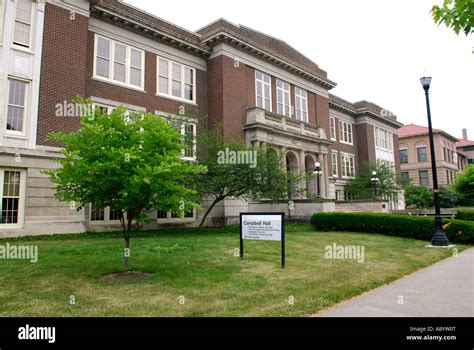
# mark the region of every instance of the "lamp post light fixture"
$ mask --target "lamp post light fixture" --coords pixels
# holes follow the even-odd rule
[[[319,176],[323,174],[321,167],[321,164],[318,162],[315,163],[315,168],[313,174],[315,174],[316,175],[317,195],[320,196],[320,189]]]
[[[420,80],[422,85],[425,92],[425,95],[429,133],[430,150],[432,171],[433,185],[433,190],[435,209],[435,231],[432,237],[431,242],[431,246],[449,246],[449,241],[443,229],[442,224],[442,220],[440,210],[440,203],[438,183],[436,163],[435,154],[434,141],[431,118],[430,106],[429,97],[429,90],[432,78],[430,77],[422,77]]]
[[[378,197],[377,196],[377,183],[380,181],[378,177],[377,178],[377,173],[374,169],[374,171],[372,171],[372,176],[371,181],[373,185],[374,189],[374,198]]]

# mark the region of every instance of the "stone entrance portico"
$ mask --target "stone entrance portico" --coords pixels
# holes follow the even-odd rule
[[[322,171],[322,175],[306,181],[306,180],[301,181],[299,185],[302,192],[298,199],[303,199],[309,197],[319,196],[322,198],[328,198],[329,189],[328,146],[332,143],[327,138],[325,129],[326,128],[273,113],[257,107],[247,109],[247,117],[246,124],[242,127],[246,132],[246,142],[248,146],[266,146],[276,151],[280,156],[282,163],[282,167],[293,174],[309,174],[313,173],[316,161],[321,164]],[[307,197],[304,193],[308,193]]]

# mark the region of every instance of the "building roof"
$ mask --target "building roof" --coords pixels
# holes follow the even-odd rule
[[[388,124],[398,129],[404,125],[398,121],[395,114],[381,107],[374,103],[367,101],[360,101],[353,103],[333,94],[329,94],[329,102],[330,108],[338,110],[356,117],[368,116],[374,118]]]
[[[464,147],[469,146],[474,146],[474,141],[461,139],[457,139],[460,140],[455,144],[456,148]]]
[[[399,138],[403,138],[417,136],[428,135],[429,133],[429,128],[427,127],[417,125],[413,124],[407,124],[409,125],[405,125],[399,129],[398,130]],[[459,140],[458,139],[449,134],[442,130],[433,128],[433,133],[439,133],[448,138],[452,140],[457,142]]]

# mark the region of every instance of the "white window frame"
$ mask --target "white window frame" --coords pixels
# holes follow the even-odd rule
[[[355,156],[354,154],[344,153],[341,152],[341,166],[342,178],[351,179],[355,178]]]
[[[17,6],[18,2],[16,1],[14,2],[13,19],[13,25],[11,35],[11,45],[16,49],[31,52],[33,51],[33,41],[35,29],[36,13],[36,1],[31,1],[31,10],[30,27],[28,47],[21,45],[16,44],[14,41],[15,32],[15,28],[17,20],[16,21]],[[9,0],[5,0],[5,2],[7,1]],[[2,22],[1,18],[0,22]],[[2,31],[0,28],[0,32]]]
[[[277,113],[287,117],[291,117],[292,112],[291,99],[291,85],[288,83],[282,80],[277,79],[276,82],[276,86],[277,108]],[[281,92],[282,97],[282,101],[279,100],[279,92]],[[283,110],[279,112],[279,105],[282,105]],[[286,111],[286,107],[288,107],[288,114]],[[279,88],[279,84],[283,86]]]
[[[295,87],[295,119],[302,121],[307,123],[309,118],[308,113],[308,104],[307,91],[301,88],[297,87]],[[298,111],[302,112],[301,113],[301,118],[298,118]]]
[[[156,55],[156,95],[188,103],[196,104],[196,82],[196,68],[182,64],[178,62],[169,59],[169,58]],[[172,91],[172,84],[173,80],[172,75],[172,65],[175,64],[181,66],[181,97],[173,96]],[[159,63],[160,59],[168,61],[168,93],[164,93],[159,91],[160,85],[159,87],[160,71]],[[185,77],[185,70],[186,68],[191,70],[192,72],[193,86],[192,84],[193,89],[192,93],[194,98],[191,100],[184,98],[185,94],[185,84],[186,86]]]
[[[330,138],[332,141],[336,141],[337,134],[336,125],[336,121],[335,117],[330,117]]]
[[[15,77],[9,77],[8,80],[7,104],[7,110],[4,127],[4,132],[6,135],[13,136],[21,138],[27,138],[27,130],[29,118],[29,108],[30,102],[29,104],[30,91],[31,85],[29,80],[27,80]],[[14,80],[22,82],[26,84],[25,88],[24,107],[23,105],[24,111],[23,120],[22,131],[10,130],[7,129],[8,117],[8,106],[10,105],[9,101],[10,91],[10,80]]]
[[[185,157],[185,151],[183,148],[181,159],[189,161],[197,161],[197,131],[198,121],[193,118],[185,118],[172,114],[160,111],[155,111],[155,115],[158,116],[163,117],[168,120],[172,119],[180,123],[180,134],[185,138],[185,125],[193,124],[193,135],[194,139],[193,146],[193,157]]]
[[[0,208],[3,203],[3,197],[4,177],[5,171],[11,171],[20,172],[20,187],[19,192],[18,215],[18,222],[15,224],[0,224],[0,230],[4,229],[23,228],[24,224],[25,212],[26,188],[26,174],[27,174],[25,169],[13,168],[0,168],[0,182],[1,186],[0,191]],[[0,213],[1,216],[1,210]]]
[[[188,122],[187,121],[181,123],[181,135],[186,138],[186,126],[191,125],[193,126],[193,131],[192,154],[194,154],[190,157],[185,155],[186,154],[186,150],[182,150],[182,159],[185,160],[196,161],[196,154],[197,150],[196,145],[197,125],[196,123]]]
[[[336,151],[332,151],[331,156],[332,174],[333,177],[338,177],[338,168],[339,170],[338,163],[339,163],[338,156],[338,152]]]
[[[255,70],[255,88],[256,106],[263,109],[267,110],[267,111],[272,112],[272,103],[273,105],[272,96],[272,87],[271,83],[272,79],[270,75],[267,74],[257,70]],[[263,106],[258,106],[258,84],[262,85],[262,96],[261,94]],[[265,109],[265,100],[269,100],[269,110]],[[269,96],[266,96],[265,91],[265,86],[269,86]],[[257,74],[260,74],[258,73],[262,74],[263,78],[262,80],[257,78]],[[269,77],[269,82],[265,82],[265,77]]]
[[[374,131],[375,139],[375,144],[377,148],[383,150],[392,152],[393,150],[393,134],[389,131],[385,129],[379,127],[375,127],[375,133]]]
[[[126,44],[104,36],[95,33],[94,43],[93,72],[93,78],[101,81],[121,86],[140,91],[144,91],[145,63],[145,51],[136,47],[132,46]],[[99,38],[110,41],[109,60],[109,78],[97,75],[97,65],[98,43]],[[117,44],[122,45],[126,47],[125,77],[125,82],[119,81],[114,79],[115,46]],[[132,48],[137,51],[141,52],[141,86],[137,86],[130,83],[131,52]]]
[[[339,142],[350,145],[353,145],[353,128],[352,123],[340,119],[339,122]]]

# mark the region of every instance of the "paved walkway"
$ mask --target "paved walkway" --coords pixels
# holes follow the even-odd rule
[[[362,295],[341,303],[328,310],[317,313],[315,317],[474,317],[474,247],[461,253],[456,257],[451,257],[396,281],[388,285],[377,288]],[[403,304],[399,304],[400,297],[403,297]]]

